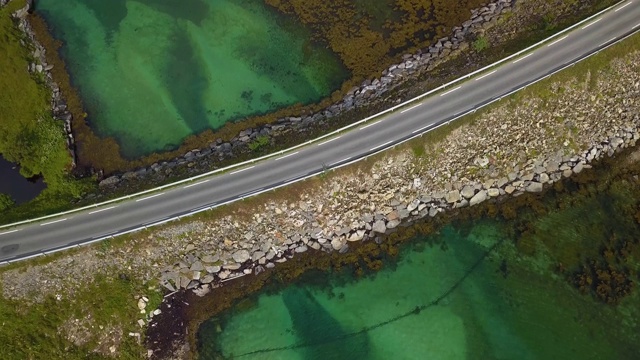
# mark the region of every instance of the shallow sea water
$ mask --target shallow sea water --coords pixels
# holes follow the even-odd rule
[[[388,261],[382,270],[357,280],[348,274],[308,273],[296,283],[281,289],[265,289],[262,293],[241,302],[234,308],[207,321],[201,326],[199,336],[201,359],[558,359],[638,359],[640,352],[639,298],[637,288],[617,305],[607,305],[579,292],[568,279],[554,272],[552,263],[564,255],[562,245],[558,255],[552,250],[539,250],[535,256],[524,256],[518,253],[513,240],[515,223],[484,218],[468,223],[449,224],[436,234],[416,239],[400,253],[397,261]],[[635,239],[640,235],[639,226],[625,209],[633,209],[638,205],[623,187],[608,193],[590,196],[579,204],[550,212],[534,219],[536,240],[549,241],[544,237],[554,237],[564,243],[571,242],[577,252],[586,256],[591,252],[581,247],[583,242],[596,249],[613,230],[619,238]],[[640,270],[637,260],[626,265]],[[588,227],[600,229],[598,233],[588,233]],[[586,233],[590,241],[583,241]]]
[[[305,30],[266,7],[262,0],[65,0],[38,0],[35,10],[47,20],[55,37],[64,41],[62,52],[74,83],[78,88],[86,106],[91,126],[99,135],[116,137],[124,156],[131,158],[177,147],[186,136],[254,115],[263,114],[288,105],[316,102],[338,88],[349,75],[338,58],[328,50],[310,41],[311,36]]]

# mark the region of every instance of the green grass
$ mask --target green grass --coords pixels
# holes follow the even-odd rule
[[[69,300],[64,292],[60,301],[52,297],[39,304],[24,304],[23,302],[0,299],[0,342],[6,345],[0,347],[0,358],[5,360],[32,359],[96,359],[109,358],[92,352],[103,339],[104,334],[100,330],[101,325],[104,329],[116,327],[121,329],[122,335],[117,359],[139,359],[144,357],[145,351],[143,346],[138,344],[136,338],[128,336],[128,332],[139,332],[144,335],[135,321],[143,316],[138,309],[134,295],[146,295],[151,299],[147,309],[153,309],[158,306],[162,297],[158,290],[150,290],[146,287],[119,274],[108,276],[98,276],[92,284],[87,284]],[[62,335],[60,330],[69,319],[89,320],[88,341],[80,346],[74,345]],[[84,331],[81,336],[85,337]]]
[[[480,52],[490,47],[489,46],[488,40],[486,37],[482,36],[479,36],[472,44],[474,49],[478,52]]]
[[[91,180],[77,181],[68,174],[71,158],[66,147],[63,123],[52,118],[49,106],[50,91],[45,86],[42,75],[33,75],[28,72],[29,63],[33,61],[32,51],[19,44],[25,37],[16,27],[10,14],[24,5],[25,0],[15,0],[0,10],[0,48],[2,52],[0,59],[0,121],[0,154],[9,161],[20,164],[22,175],[26,177],[41,174],[48,187],[32,202],[2,210],[0,214],[0,223],[4,223],[30,217],[46,214],[69,206],[70,200],[78,197],[84,192],[92,188]]]

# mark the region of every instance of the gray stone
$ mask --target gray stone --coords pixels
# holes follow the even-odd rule
[[[206,266],[205,269],[208,273],[215,274],[221,271],[222,267],[220,266]]]
[[[536,193],[542,192],[543,188],[543,184],[538,182],[530,182],[529,185],[526,186],[525,191],[529,192]]]
[[[457,202],[461,200],[461,196],[459,191],[455,190],[451,190],[453,191],[449,191],[446,196],[446,201],[449,203],[453,203]]]
[[[232,255],[232,256],[234,260],[235,261],[239,263],[244,263],[244,262],[249,260],[250,258],[250,254],[248,250],[242,249],[237,251]]]
[[[209,274],[207,274],[199,281],[204,284],[208,284],[212,282],[213,282],[214,278],[213,275]]]
[[[187,286],[186,289],[188,290],[193,289],[199,286],[200,286],[200,282],[197,280],[191,280]]]
[[[201,272],[199,271],[193,271],[192,274],[191,279],[194,280],[199,280],[201,276]]]
[[[398,211],[399,219],[405,219],[409,217],[411,212],[406,209],[399,209]]]
[[[577,174],[581,172],[584,168],[584,165],[580,162],[574,166],[572,171]]]
[[[400,220],[392,220],[388,222],[387,222],[386,226],[388,229],[392,229],[397,227],[400,223]]]
[[[257,251],[252,254],[252,260],[255,261],[256,261],[265,256],[265,253],[261,251]]]
[[[170,281],[164,280],[166,281],[162,281],[161,285],[171,292],[177,291],[176,290],[175,288]]]
[[[331,240],[331,245],[334,250],[340,250],[344,244],[344,242],[339,238],[335,238]]]
[[[420,201],[416,199],[409,203],[407,207],[407,211],[411,212],[412,211],[416,209],[417,209],[420,204]]]
[[[201,258],[201,261],[205,263],[215,263],[219,261],[219,255],[215,254],[216,255],[206,255]]]
[[[276,253],[272,250],[274,249],[271,249],[266,253],[265,257],[267,260],[271,260],[275,257]]]
[[[516,188],[510,185],[507,185],[505,188],[505,192],[508,194],[512,194],[516,189]]]
[[[234,263],[230,264],[226,264],[222,267],[225,269],[232,270],[236,270],[240,268],[241,266],[241,264],[237,263]]]
[[[294,251],[297,253],[303,253],[307,251],[308,249],[309,248],[305,245],[301,245],[301,246],[296,247]]]
[[[541,173],[539,176],[539,182],[543,184],[548,183],[550,179],[547,173]]]
[[[503,188],[509,181],[507,178],[503,177],[503,178],[498,179],[497,183],[497,187],[499,188]]]
[[[386,226],[384,221],[383,220],[379,220],[373,223],[372,231],[379,233],[385,233],[386,231]]]
[[[475,192],[475,190],[472,186],[468,185],[465,185],[467,186],[464,186],[461,192],[461,195],[466,199],[470,199],[474,196]]]
[[[471,198],[469,202],[471,207],[482,202],[486,200],[487,198],[487,194],[485,190],[481,190]]]
[[[357,231],[353,233],[348,237],[348,241],[352,242],[357,241],[361,241],[364,237],[365,231],[363,230],[357,230]]]
[[[487,193],[489,197],[496,197],[500,195],[500,190],[497,188],[491,188],[487,190]]]
[[[201,261],[196,261],[191,265],[190,270],[193,271],[201,271],[205,270],[205,269]]]
[[[523,175],[521,178],[521,180],[526,181],[532,181],[534,177],[534,174],[532,173],[528,173],[530,174]]]

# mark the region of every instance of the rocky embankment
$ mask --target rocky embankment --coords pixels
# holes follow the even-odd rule
[[[281,118],[274,123],[244,130],[228,142],[221,139],[211,143],[206,148],[194,149],[180,157],[169,161],[164,161],[121,174],[113,175],[101,181],[99,186],[106,188],[119,185],[123,181],[129,181],[137,178],[160,177],[170,175],[175,167],[188,166],[195,174],[201,169],[212,169],[221,160],[249,150],[250,144],[260,137],[265,137],[272,141],[281,136],[293,136],[297,133],[304,133],[312,126],[324,126],[336,115],[369,105],[390,91],[402,85],[407,81],[430,71],[444,62],[458,56],[465,51],[469,51],[473,40],[497,23],[500,16],[511,12],[513,0],[498,0],[478,9],[473,9],[470,19],[458,27],[454,27],[450,36],[439,39],[428,48],[403,56],[403,61],[384,70],[379,78],[365,80],[361,85],[350,90],[342,100],[317,113],[306,116]]]

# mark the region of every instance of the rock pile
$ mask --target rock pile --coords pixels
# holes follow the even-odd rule
[[[312,202],[300,202],[297,206],[301,212],[288,211],[294,221],[283,241],[279,243],[247,233],[238,245],[239,249],[224,257],[217,255],[206,255],[201,252],[189,252],[178,262],[165,268],[162,273],[161,282],[170,291],[216,286],[223,282],[252,273],[259,273],[291,258],[297,253],[303,253],[309,250],[347,252],[351,242],[371,240],[380,241],[379,235],[388,233],[400,225],[406,226],[419,219],[436,216],[443,211],[475,205],[505,195],[517,196],[526,192],[537,193],[542,192],[545,186],[590,168],[589,163],[614,154],[624,148],[635,145],[640,138],[639,127],[618,129],[614,135],[576,156],[564,156],[557,154],[543,160],[533,161],[529,164],[533,171],[514,171],[504,177],[483,182],[455,182],[446,184],[443,191],[411,198],[399,198],[392,193],[386,194],[377,199],[385,199],[387,204],[375,212],[362,214],[360,220],[348,226],[321,226],[316,222],[310,224],[295,215],[306,214],[311,219],[323,218],[321,209],[314,209]],[[415,188],[420,189],[420,179],[416,178],[413,183]],[[283,211],[275,208],[276,213]]]

